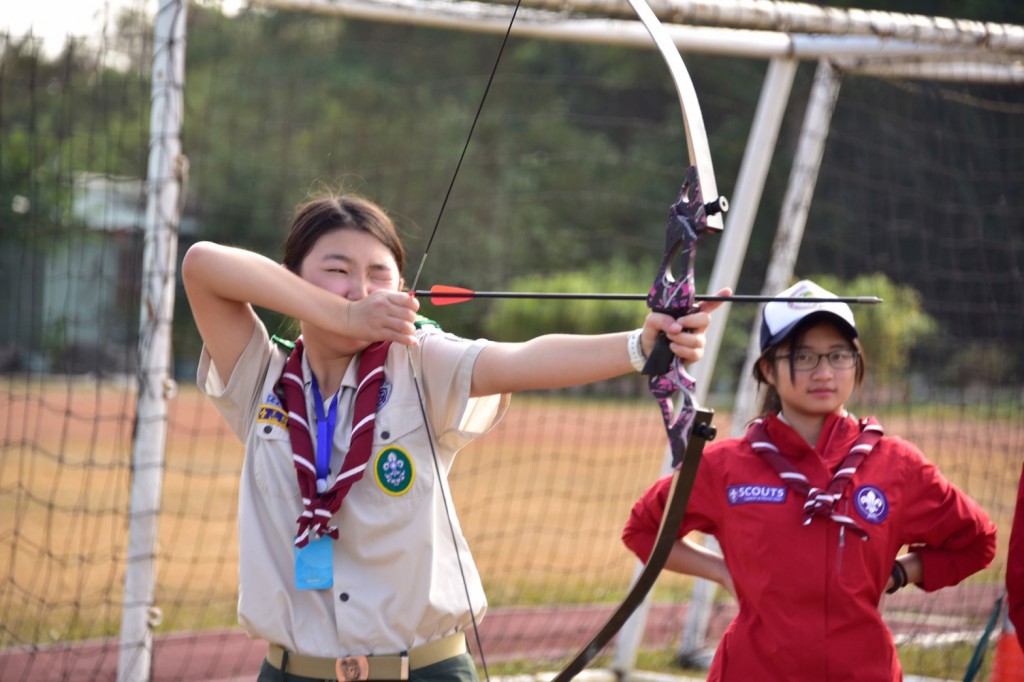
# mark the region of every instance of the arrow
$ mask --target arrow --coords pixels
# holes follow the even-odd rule
[[[647,294],[601,293],[520,292],[480,291],[446,285],[433,285],[430,290],[413,290],[412,294],[419,297],[428,297],[432,304],[439,306],[461,303],[480,298],[499,299],[529,299],[596,300],[647,300]],[[815,303],[838,302],[860,304],[878,304],[884,300],[875,296],[826,298],[806,297],[785,298],[757,295],[741,295],[719,296],[697,294],[694,299],[698,301],[717,301],[755,303],[767,302]]]

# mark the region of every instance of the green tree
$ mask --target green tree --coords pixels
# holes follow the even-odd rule
[[[489,337],[503,341],[521,341],[546,333],[594,334],[620,331],[641,325],[648,309],[643,301],[561,300],[541,300],[513,299],[498,301],[486,316],[483,331]],[[607,263],[595,264],[584,270],[557,273],[553,275],[531,275],[512,279],[512,291],[579,293],[647,293],[652,268],[617,260]]]
[[[924,343],[938,331],[938,323],[923,310],[920,293],[911,287],[894,283],[885,274],[873,273],[845,281],[830,275],[817,275],[810,278],[830,291],[842,296],[878,296],[884,301],[876,305],[854,305],[854,313],[869,369],[869,380],[872,385],[882,387],[906,381],[909,375],[911,354],[915,347]]]

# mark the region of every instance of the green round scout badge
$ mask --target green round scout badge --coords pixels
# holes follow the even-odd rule
[[[407,452],[397,447],[388,447],[381,451],[375,459],[374,468],[375,478],[382,489],[390,495],[398,496],[407,492],[412,485],[415,475],[413,463]]]

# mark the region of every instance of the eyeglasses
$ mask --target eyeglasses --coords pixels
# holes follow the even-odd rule
[[[841,370],[852,369],[857,365],[859,357],[858,351],[853,350],[837,350],[826,353],[815,353],[808,351],[797,351],[794,355],[784,354],[775,355],[774,360],[790,360],[797,371],[811,371],[819,366],[821,358],[827,358],[830,366],[834,369]]]

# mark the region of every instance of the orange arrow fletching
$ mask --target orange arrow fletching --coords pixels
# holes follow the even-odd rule
[[[474,299],[474,292],[469,289],[445,285],[433,285],[430,290],[431,300],[432,304],[439,306],[461,303]]]

